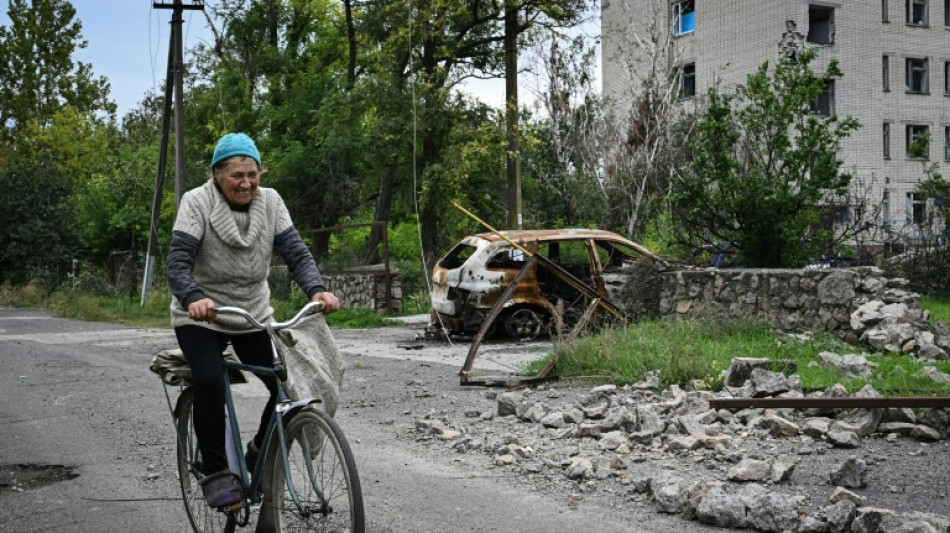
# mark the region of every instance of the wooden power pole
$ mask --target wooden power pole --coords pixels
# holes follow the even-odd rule
[[[507,167],[508,225],[510,229],[522,229],[522,210],[521,187],[519,133],[518,70],[518,53],[517,46],[518,24],[518,7],[510,7],[506,7],[504,23],[504,40],[506,95],[505,101],[506,117],[507,153]]]
[[[183,10],[204,10],[204,0],[192,0],[188,5],[181,0],[175,0],[171,3],[155,1],[152,6],[157,9],[173,9],[165,85],[161,136],[150,225],[150,233],[141,298],[140,304],[144,305],[150,292],[153,280],[158,244],[158,225],[167,156],[167,148],[170,131],[170,120],[173,95],[175,105],[174,109],[176,141],[175,181],[176,209],[184,191],[184,151],[183,108],[183,74],[184,70],[182,34]]]

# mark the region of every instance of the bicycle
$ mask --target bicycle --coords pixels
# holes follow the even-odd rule
[[[276,332],[294,326],[304,317],[322,310],[324,304],[310,302],[287,322],[262,324],[243,309],[223,306],[215,311],[219,314],[234,314],[242,317],[255,329],[269,331],[273,353],[273,368],[261,367],[224,360],[224,372],[229,455],[235,456],[243,489],[241,502],[226,508],[210,508],[204,499],[200,484],[201,474],[197,466],[200,460],[192,417],[193,390],[189,386],[183,389],[172,412],[176,425],[178,474],[186,511],[195,533],[231,532],[249,523],[251,507],[261,503],[258,531],[268,527],[273,531],[331,531],[363,533],[365,525],[361,488],[354,457],[341,429],[331,417],[315,406],[321,400],[310,398],[292,401],[286,388],[287,374],[285,363],[277,346]],[[279,383],[277,405],[266,430],[264,442],[255,465],[246,465],[240,447],[242,442],[231,389],[229,370],[245,370],[260,375],[275,375]],[[166,387],[166,397],[171,408]]]

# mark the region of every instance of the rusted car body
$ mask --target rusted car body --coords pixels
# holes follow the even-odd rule
[[[494,233],[484,233],[466,237],[441,258],[433,269],[432,281],[430,329],[456,334],[471,334],[477,331],[496,302],[527,261],[525,254]],[[562,267],[609,300],[612,296],[608,281],[611,276],[631,268],[632,264],[651,265],[662,260],[642,246],[611,232],[588,229],[506,231],[501,234],[533,253],[539,253]],[[496,322],[508,336],[518,338],[533,338],[544,332],[559,312],[565,324],[572,324],[586,309],[586,298],[576,289],[545,267],[536,264],[517,286],[511,298],[503,304],[505,309]]]

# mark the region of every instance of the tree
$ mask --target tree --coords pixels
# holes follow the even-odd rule
[[[80,113],[103,111],[112,115],[115,110],[114,104],[108,101],[109,83],[104,77],[94,78],[90,64],[73,61],[73,52],[87,46],[81,35],[82,26],[71,3],[65,0],[10,0],[8,13],[12,25],[0,27],[0,88],[0,140],[10,143],[15,142],[18,133],[30,122],[35,122],[41,127],[46,126],[63,106],[70,106]]]
[[[392,81],[386,85],[402,92],[397,99],[411,104],[415,98],[414,112],[417,116],[418,132],[414,162],[402,162],[409,171],[413,163],[422,177],[420,211],[421,236],[424,255],[430,259],[443,248],[446,238],[443,211],[436,181],[455,179],[444,174],[454,171],[451,167],[441,165],[442,151],[459,116],[448,115],[451,110],[461,110],[451,98],[452,89],[468,77],[496,78],[504,75],[505,13],[517,13],[517,34],[539,25],[568,25],[579,20],[587,0],[529,0],[506,2],[487,0],[460,3],[446,0],[429,0],[408,4],[401,2],[368,4],[362,16],[364,32],[371,42],[379,43],[378,52],[368,59],[368,75],[378,75]],[[396,178],[409,176],[410,172],[396,172],[396,167],[389,167],[380,183],[379,199],[393,198],[394,194],[384,187],[406,188],[412,181]],[[397,144],[412,146],[412,126],[404,113],[401,118],[390,115],[385,120],[390,126],[400,125]],[[390,211],[384,202],[379,202],[375,221]],[[411,9],[411,39],[408,25],[394,24],[393,21],[405,20]],[[375,246],[371,239],[367,246]]]
[[[534,227],[597,226],[606,218],[607,198],[603,177],[603,132],[605,125],[604,107],[595,87],[595,48],[588,45],[585,35],[564,39],[552,34],[549,39],[536,43],[534,50],[534,65],[539,87],[536,100],[536,114],[523,113],[522,134],[524,138],[522,145],[526,212],[525,220]]]
[[[685,164],[685,140],[694,132],[696,99],[681,99],[682,78],[679,65],[682,52],[668,25],[669,1],[653,0],[643,8],[620,2],[610,8],[618,13],[604,24],[633,25],[631,37],[620,46],[604,47],[616,51],[608,60],[620,71],[610,80],[618,86],[616,100],[607,102],[607,118],[602,132],[605,174],[604,187],[611,209],[609,226],[622,228],[624,235],[634,240],[640,240],[648,224],[661,215],[673,170]]]
[[[818,53],[808,48],[791,58],[780,59],[770,77],[768,61],[747,77],[746,84],[738,87],[735,95],[721,95],[715,87],[708,91],[708,106],[699,125],[698,139],[690,145],[693,155],[692,163],[674,178],[671,203],[688,240],[693,243],[731,243],[739,249],[740,260],[750,266],[765,267],[800,266],[803,260],[821,254],[837,237],[820,225],[824,200],[848,193],[852,175],[843,171],[835,155],[839,142],[860,126],[853,117],[824,116],[814,113],[813,107],[829,79],[842,76],[836,60],[831,60],[823,75],[818,76],[809,68]]]
[[[17,164],[0,171],[0,200],[5,207],[0,212],[0,227],[4,228],[0,233],[0,283],[20,284],[40,279],[49,287],[54,287],[64,280],[72,260],[82,248],[70,202],[72,193],[71,182],[63,177],[54,165],[40,164]]]

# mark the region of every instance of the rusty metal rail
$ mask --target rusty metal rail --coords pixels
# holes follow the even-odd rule
[[[950,397],[890,397],[868,398],[843,397],[833,398],[781,398],[770,397],[766,398],[721,398],[709,400],[710,408],[721,409],[770,408],[795,408],[799,409],[820,408],[887,408],[950,407]]]

